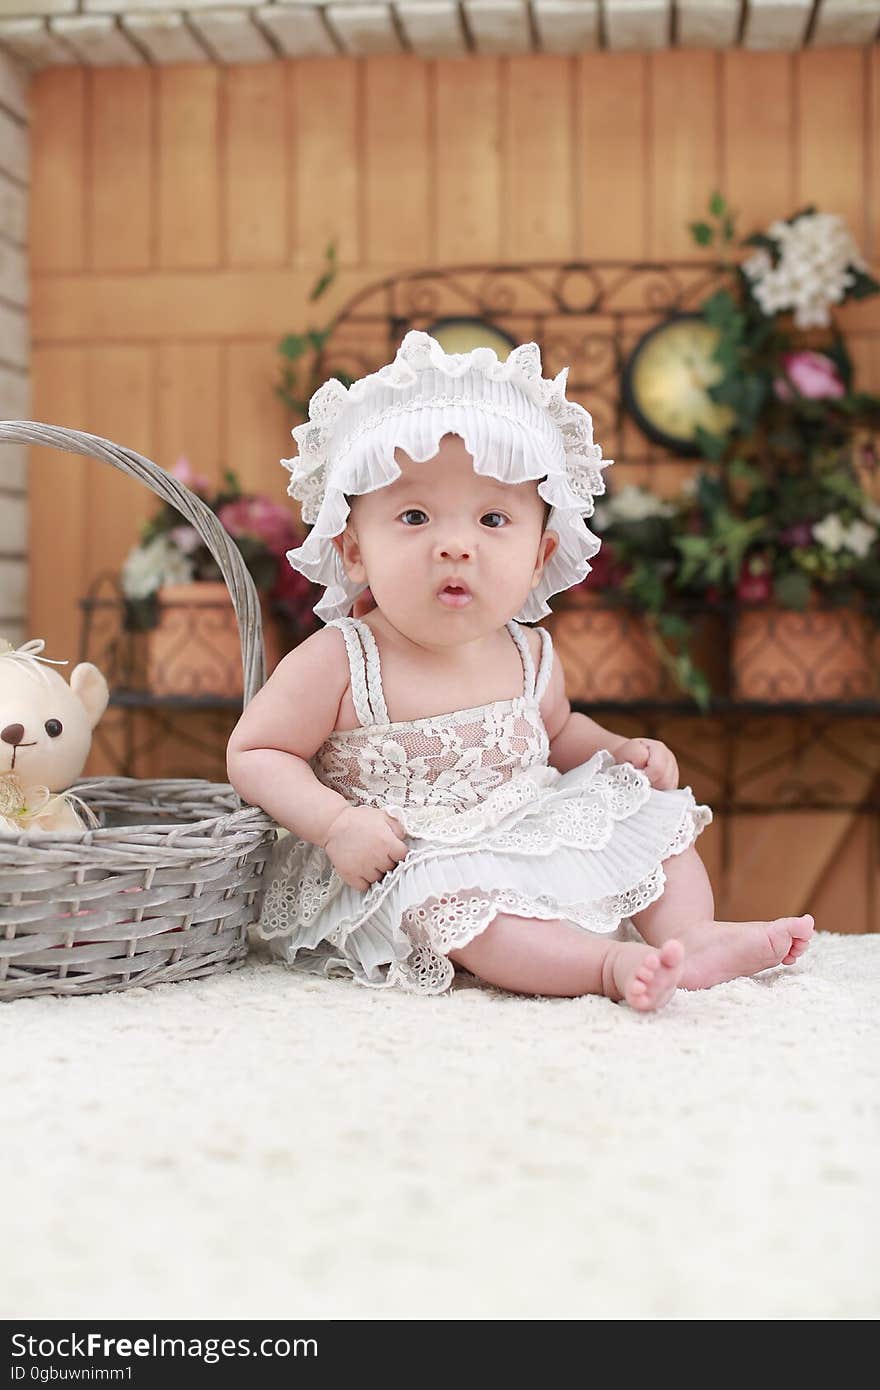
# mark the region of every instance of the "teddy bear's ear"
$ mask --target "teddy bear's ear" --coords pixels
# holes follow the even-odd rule
[[[109,696],[109,689],[106,679],[96,666],[90,663],[80,663],[73,670],[70,677],[71,689],[83,705],[89,718],[91,727],[94,728],[107,707]]]

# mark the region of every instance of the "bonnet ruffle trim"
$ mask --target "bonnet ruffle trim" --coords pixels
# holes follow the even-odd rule
[[[301,503],[303,519],[313,527],[303,545],[287,553],[291,566],[327,590],[314,611],[324,622],[347,615],[364,586],[349,580],[332,539],[344,531],[350,511],[346,497],[369,492],[393,482],[401,473],[393,452],[400,447],[417,463],[435,457],[444,434],[457,433],[474,459],[475,472],[514,484],[539,478],[538,493],[552,507],[546,526],[558,534],[560,544],[516,620],[533,623],[550,612],[547,599],[586,578],[601,542],[584,524],[605,487],[602,470],[610,464],[592,438],[592,418],[582,406],[565,398],[566,367],[553,380],[541,377],[540,349],[533,342],[519,346],[501,363],[491,348],[478,348],[467,354],[448,354],[427,333],[412,331],[405,336],[394,362],[345,388],[337,379],[328,380],[311,398],[308,421],[291,431],[299,447],[298,458],[282,461],[292,474],[288,492]]]

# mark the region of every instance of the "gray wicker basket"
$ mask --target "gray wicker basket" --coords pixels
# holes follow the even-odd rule
[[[247,927],[257,918],[261,875],[275,836],[275,823],[261,810],[242,805],[231,786],[202,780],[80,779],[75,790],[100,818],[100,829],[40,835],[0,831],[0,1001],[35,995],[95,993],[200,977],[241,964],[247,952]],[[214,514],[187,488],[148,459],[100,437],[28,421],[0,421],[0,441],[47,446],[100,459],[139,480],[180,511],[195,528],[217,562],[229,589],[240,630],[246,704],[266,679],[260,609],[254,586],[238,551]]]

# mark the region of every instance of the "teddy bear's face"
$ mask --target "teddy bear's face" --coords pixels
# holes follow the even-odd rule
[[[0,665],[0,775],[13,771],[24,787],[45,786],[51,791],[63,791],[81,774],[90,748],[93,727],[106,707],[108,695],[106,682],[98,670],[88,662],[73,669],[70,685],[55,671],[45,666],[35,671],[22,663],[6,659]]]

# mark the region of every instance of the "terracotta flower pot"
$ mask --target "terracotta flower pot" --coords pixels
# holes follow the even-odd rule
[[[151,693],[159,695],[207,695],[242,696],[242,667],[238,625],[226,585],[219,581],[167,585],[159,591],[160,613],[158,625],[146,634],[145,683]],[[267,672],[271,672],[284,654],[280,634],[261,597]]]
[[[739,612],[734,629],[732,653],[733,698],[775,703],[860,700],[880,698],[880,632],[864,614],[841,609],[810,608],[803,612],[771,607]]]
[[[565,673],[567,695],[570,700],[590,703],[647,699],[672,699],[681,697],[681,693],[663,665],[642,617],[624,608],[604,607],[601,595],[578,591],[565,606],[544,620]]]

